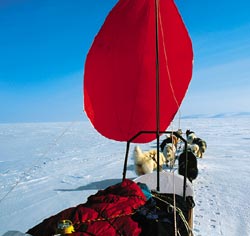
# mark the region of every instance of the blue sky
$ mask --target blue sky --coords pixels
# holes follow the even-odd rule
[[[97,0],[93,1],[79,0],[45,0],[41,1],[27,0],[0,0],[0,122],[30,122],[53,121],[73,121],[86,119],[83,112],[82,89],[83,71],[85,58],[93,40],[108,13],[117,1],[113,0]],[[194,67],[193,78],[181,108],[182,115],[250,111],[250,39],[250,4],[249,0],[230,1],[222,0],[218,1],[182,0],[175,0],[177,5],[190,34],[193,43],[194,55]]]

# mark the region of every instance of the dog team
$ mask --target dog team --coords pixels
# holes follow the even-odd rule
[[[178,157],[178,150],[183,149],[182,141],[173,134],[169,134],[161,143],[160,146],[159,159],[159,163],[160,169],[163,169],[164,165],[169,166],[167,167],[173,168],[175,162]],[[133,157],[134,161],[135,171],[138,176],[150,173],[157,169],[157,149],[152,149],[148,151],[143,151],[137,144],[134,149]],[[207,148],[206,142],[202,139],[197,137],[195,132],[187,129],[186,134],[188,152],[191,152],[194,157],[202,158]],[[178,131],[181,136],[182,132]]]

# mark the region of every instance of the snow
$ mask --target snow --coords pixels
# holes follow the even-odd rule
[[[84,122],[60,123],[46,123],[0,124],[0,236],[8,231],[15,230],[25,232],[46,218],[64,209],[86,202],[88,196],[94,194],[99,190],[121,181],[126,143],[106,139],[95,130],[88,121]],[[195,194],[194,223],[194,234],[198,236],[223,235],[227,236],[234,235],[250,235],[250,206],[249,202],[250,190],[250,157],[249,152],[250,130],[250,116],[242,116],[224,117],[220,115],[219,118],[193,118],[181,120],[181,127],[183,131],[190,129],[207,142],[208,148],[203,159],[198,159],[199,174],[198,178],[192,182]],[[128,164],[127,178],[136,178],[131,151]],[[155,143],[141,145],[144,150],[151,149]],[[177,129],[177,120],[170,129]],[[134,143],[131,147],[132,151]]]

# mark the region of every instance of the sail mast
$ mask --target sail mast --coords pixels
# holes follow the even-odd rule
[[[156,48],[156,130],[157,148],[157,186],[156,188],[158,192],[160,189],[159,183],[160,181],[160,176],[159,172],[160,172],[159,160],[160,152],[159,154],[159,149],[160,125],[160,89],[159,70],[159,56],[158,33],[158,27],[159,9],[159,0],[155,0],[155,26]]]

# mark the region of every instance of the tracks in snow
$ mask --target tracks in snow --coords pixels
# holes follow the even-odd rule
[[[209,235],[223,235],[221,224],[222,224],[221,215],[221,211],[215,187],[216,183],[210,178],[210,174],[209,169],[206,165],[201,162],[204,160],[199,160],[199,174],[198,178],[194,181],[195,201],[196,205],[194,209],[194,232],[196,236],[208,236],[202,232],[209,232]]]

